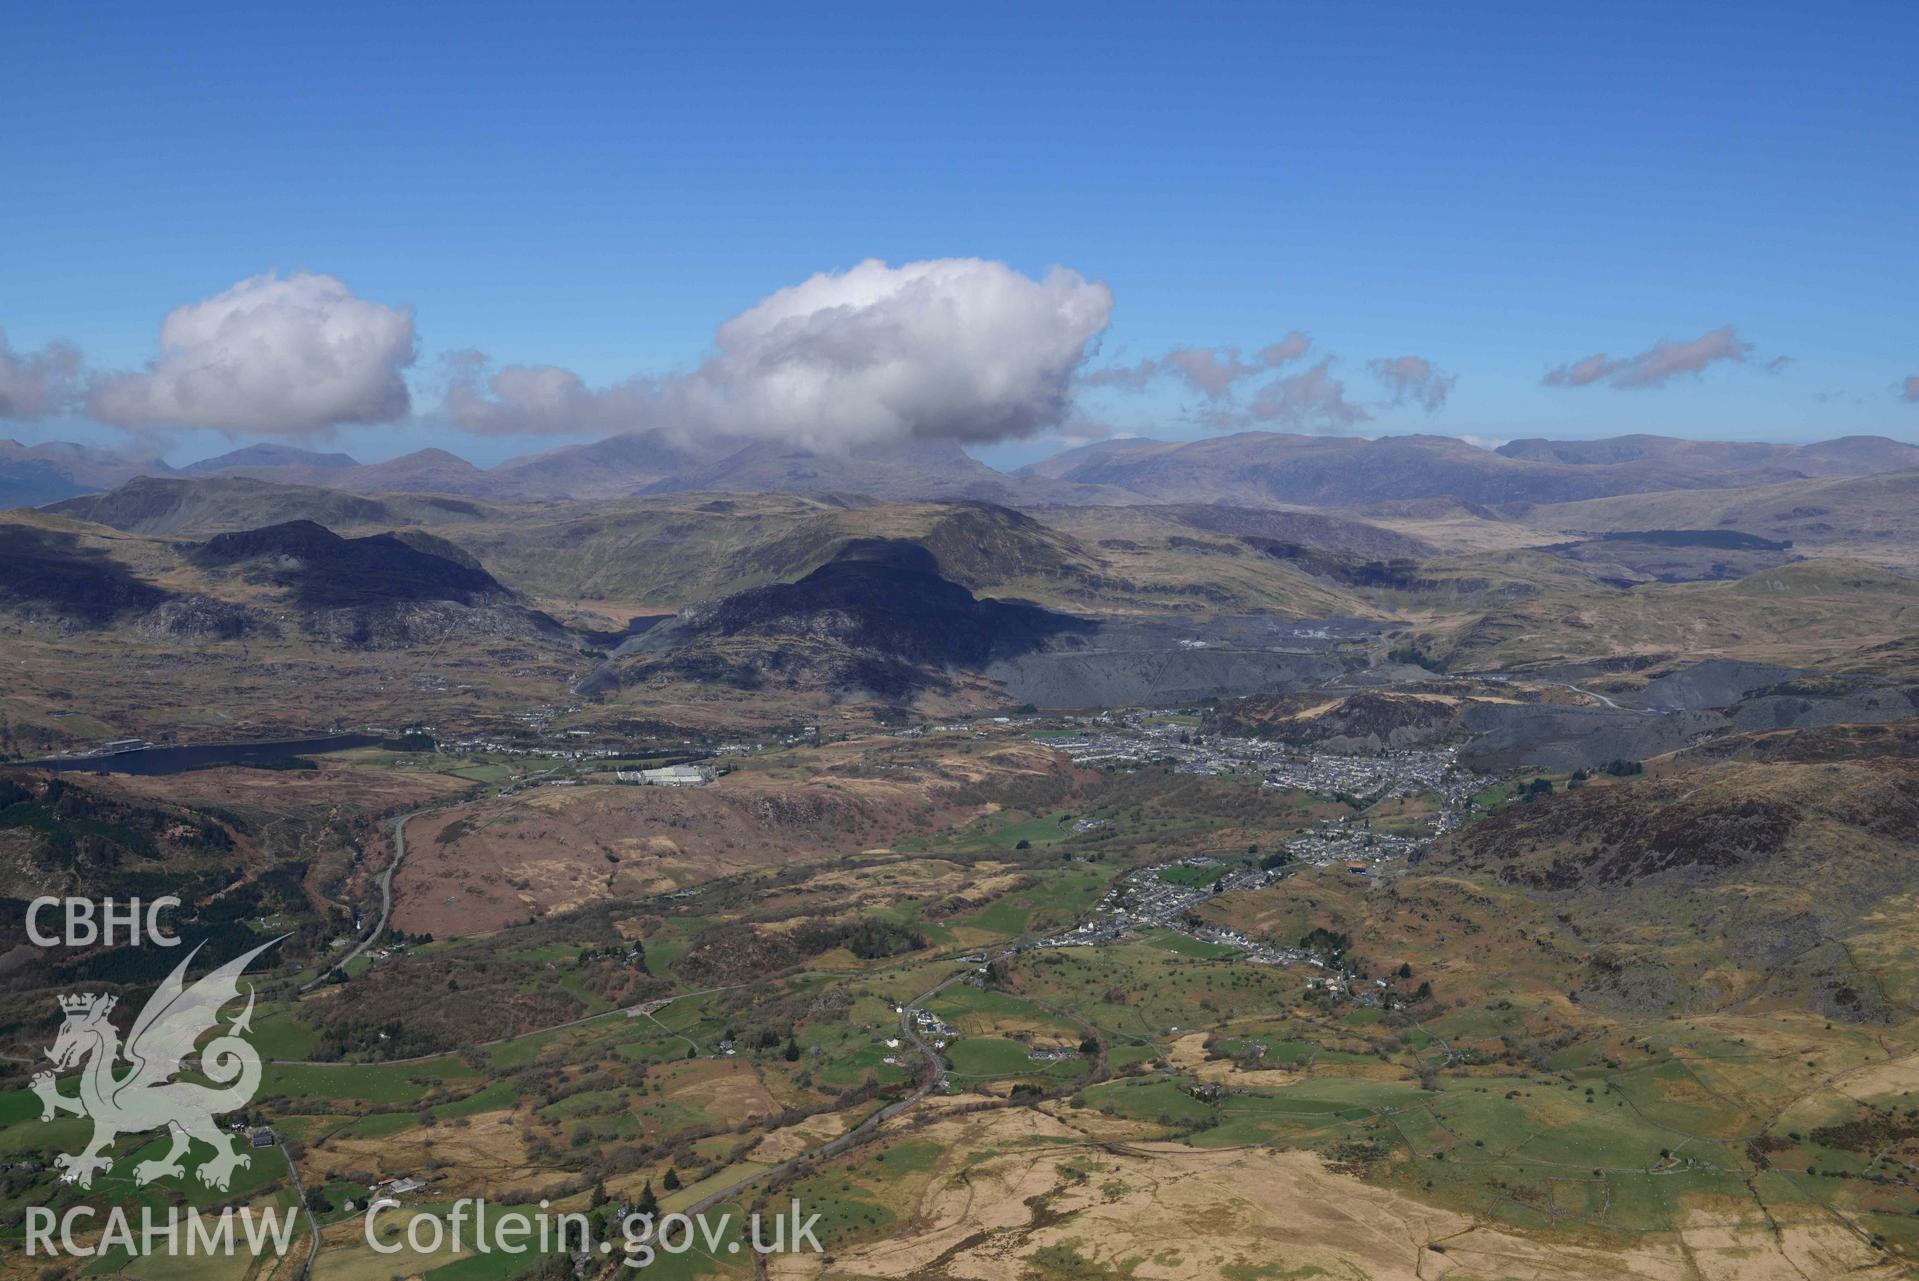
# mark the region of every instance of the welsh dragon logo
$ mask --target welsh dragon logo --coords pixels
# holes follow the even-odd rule
[[[59,998],[65,1018],[49,1055],[55,1070],[37,1073],[29,1084],[43,1105],[42,1122],[65,1111],[94,1120],[92,1139],[80,1153],[56,1156],[64,1180],[89,1188],[96,1172],[111,1169],[112,1158],[103,1154],[119,1136],[166,1127],[171,1145],[163,1157],[138,1163],[132,1173],[139,1186],[161,1177],[185,1175],[182,1160],[195,1140],[215,1150],[197,1169],[198,1179],[210,1188],[227,1191],[234,1171],[252,1164],[234,1136],[221,1130],[212,1118],[245,1107],[256,1093],[261,1079],[261,1057],[243,1037],[249,1030],[255,997],[249,984],[245,1009],[228,1027],[220,1027],[220,1010],[239,996],[239,978],[248,965],[278,938],[225,964],[189,987],[183,980],[199,946],[163,981],[135,1020],[124,1044],[109,1018],[118,998],[84,993]],[[211,1030],[221,1032],[196,1053],[198,1070],[213,1086],[176,1080],[203,1034]],[[82,1064],[77,1098],[58,1093],[55,1073]],[[121,1059],[132,1066],[123,1074],[115,1074]]]

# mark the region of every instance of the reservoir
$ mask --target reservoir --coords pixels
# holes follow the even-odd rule
[[[32,761],[3,763],[19,768],[118,773],[138,775],[164,775],[213,766],[254,763],[294,756],[301,756],[375,746],[382,741],[381,735],[360,733],[263,742],[166,746],[150,746],[94,756],[55,757]]]

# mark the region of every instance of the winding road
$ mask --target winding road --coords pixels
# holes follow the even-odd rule
[[[535,784],[562,770],[562,765],[538,774],[516,779],[495,789],[490,793],[483,792],[451,803],[434,805],[406,813],[393,820],[394,855],[379,877],[381,896],[380,914],[373,929],[342,959],[325,967],[316,977],[298,990],[301,995],[323,982],[336,970],[344,973],[345,967],[372,946],[384,931],[391,913],[393,878],[406,854],[405,825],[415,818],[466,807],[483,799],[504,795]]]
[[[345,967],[365,952],[383,933],[391,912],[393,878],[405,856],[405,826],[411,819],[460,806],[440,806],[409,812],[393,821],[394,854],[379,878],[381,904],[379,916],[373,929],[342,959],[325,967],[315,978],[300,988],[299,993],[303,994],[325,981],[336,971],[345,973]]]
[[[1570,682],[1534,676],[1524,678],[1540,684],[1554,685],[1595,700],[1608,709],[1644,715],[1662,715],[1662,709],[1647,707],[1633,707],[1622,705],[1607,695],[1578,686]],[[1460,676],[1503,683],[1513,683],[1513,677],[1487,672],[1461,672]]]

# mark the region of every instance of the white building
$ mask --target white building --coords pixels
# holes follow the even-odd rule
[[[631,771],[623,770],[615,772],[617,781],[623,783],[662,786],[701,786],[713,780],[713,772],[705,767],[693,765],[676,765],[664,767]]]

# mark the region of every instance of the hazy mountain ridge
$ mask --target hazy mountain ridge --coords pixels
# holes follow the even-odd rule
[[[22,506],[35,506],[84,493],[109,489],[143,474],[170,475],[174,470],[157,458],[136,453],[104,450],[71,442],[50,442],[29,446],[13,440],[0,440],[0,510]]]
[[[1675,489],[1718,489],[1781,481],[1813,474],[1857,475],[1916,465],[1919,449],[1881,438],[1859,437],[1802,447],[1631,437],[1595,442],[1519,441],[1492,452],[1447,436],[1413,435],[1372,439],[1250,432],[1189,442],[1109,441],[1088,445],[1021,470],[1024,475],[1119,488],[1165,501],[1340,506],[1437,498],[1487,505],[1560,503]]]
[[[45,502],[112,487],[140,475],[238,477],[358,492],[431,492],[503,500],[600,499],[673,492],[860,494],[885,500],[970,499],[1013,505],[1229,504],[1244,507],[1356,507],[1438,500],[1483,506],[1555,504],[1667,490],[1724,489],[1823,477],[1853,477],[1919,466],[1919,448],[1880,437],[1849,437],[1805,446],[1692,440],[1642,435],[1587,441],[1517,440],[1492,451],[1440,434],[1367,438],[1252,432],[1186,441],[1122,439],[1095,442],[1006,473],[979,462],[953,443],[928,441],[834,453],[773,441],[715,437],[686,441],[661,431],[612,436],[482,468],[435,446],[373,464],[274,443],[249,446],[177,469],[153,459],[63,444],[0,447],[0,501]]]
[[[1741,486],[1824,476],[1851,476],[1919,467],[1919,447],[1876,436],[1843,437],[1807,445],[1696,440],[1639,434],[1589,440],[1554,440],[1531,438],[1507,442],[1494,451],[1509,458],[1576,465],[1611,466],[1632,462],[1658,461],[1694,474],[1720,468]]]
[[[333,470],[354,468],[361,465],[346,453],[320,453],[282,444],[261,443],[244,447],[178,468],[181,474],[196,475],[229,472],[242,475],[247,468],[284,468],[301,467]]]
[[[109,492],[79,496],[48,505],[45,510],[132,533],[199,537],[305,518],[335,529],[382,525],[441,523],[483,518],[490,510],[471,501],[434,495],[396,494],[375,498],[334,489],[228,475],[215,477],[138,477]]]

